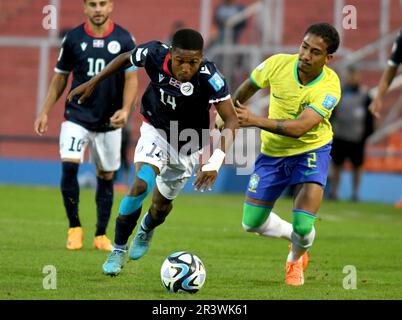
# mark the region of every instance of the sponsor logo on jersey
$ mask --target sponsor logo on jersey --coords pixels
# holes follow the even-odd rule
[[[322,106],[328,110],[332,109],[335,105],[337,101],[337,100],[334,96],[327,94],[322,104]]]
[[[108,51],[112,54],[116,54],[120,52],[121,48],[121,46],[119,42],[114,40],[109,43],[107,47]]]
[[[85,51],[87,47],[87,43],[85,42],[83,42],[80,44],[82,51]]]
[[[217,93],[223,86],[224,88],[224,81],[220,75],[216,72],[214,74],[208,81],[212,86],[215,90]]]
[[[193,94],[194,88],[193,84],[189,82],[186,82],[181,84],[180,89],[181,93],[185,96],[189,96]]]
[[[181,82],[173,78],[170,78],[169,84],[179,89],[181,88]]]
[[[164,75],[160,74],[159,75],[159,82],[162,82],[164,79],[165,78]]]
[[[104,40],[102,39],[94,39],[93,42],[93,47],[96,48],[103,48],[104,46]]]

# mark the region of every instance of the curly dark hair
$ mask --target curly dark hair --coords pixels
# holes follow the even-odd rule
[[[192,29],[181,29],[176,32],[173,36],[172,43],[172,47],[174,48],[178,48],[186,50],[203,50],[203,45],[204,43],[202,35],[197,31]]]
[[[322,38],[327,45],[327,51],[329,54],[333,54],[338,49],[340,41],[339,33],[338,32],[331,24],[327,23],[318,23],[310,26],[306,31],[304,35],[304,36],[308,34],[313,34]]]

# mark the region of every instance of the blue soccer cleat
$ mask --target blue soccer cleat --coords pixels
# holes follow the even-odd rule
[[[103,265],[103,270],[104,274],[112,276],[117,276],[120,272],[123,267],[125,258],[126,251],[120,250],[113,250],[109,255],[107,259]]]
[[[129,258],[133,260],[137,260],[141,258],[148,250],[153,236],[154,230],[152,230],[148,232],[144,231],[141,227],[139,227],[136,234],[131,243],[129,250]]]

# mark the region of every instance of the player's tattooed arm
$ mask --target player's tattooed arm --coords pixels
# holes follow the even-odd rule
[[[285,133],[285,120],[275,120],[276,124],[276,128],[274,133],[281,134],[279,135],[284,135]]]

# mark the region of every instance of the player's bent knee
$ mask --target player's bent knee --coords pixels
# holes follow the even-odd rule
[[[114,171],[103,171],[97,170],[97,177],[104,180],[112,180],[114,176]]]
[[[62,169],[63,173],[72,174],[76,175],[78,172],[79,165],[78,163],[70,162],[63,161],[62,164]]]
[[[147,164],[143,164],[137,174],[137,177],[141,180],[145,182],[147,187],[145,192],[148,193],[152,191],[154,189],[156,182],[155,183],[156,176],[155,172],[151,165]]]
[[[149,194],[154,189],[156,176],[154,171],[151,165],[145,164],[143,164],[136,175],[136,178],[134,184],[131,189],[129,195],[132,196],[137,196],[145,194]]]
[[[138,179],[136,179],[132,186],[131,186],[129,194],[131,196],[138,196],[144,193],[146,193],[147,189],[147,185],[145,181]]]
[[[142,203],[146,196],[154,189],[155,185],[155,173],[152,167],[147,164],[143,164],[137,174],[137,178],[135,183],[130,192],[122,201],[120,205],[119,212],[122,215],[130,215],[137,211],[138,209],[142,207]]]
[[[75,189],[79,188],[77,177],[79,168],[79,164],[71,162],[62,162],[62,173],[61,182],[60,184],[62,192],[67,191],[67,192],[71,190],[71,189],[75,190]]]
[[[243,214],[242,225],[244,230],[248,232],[259,232],[259,227],[261,227],[266,221],[272,209],[272,208],[248,204],[249,203],[244,203],[243,208]]]

